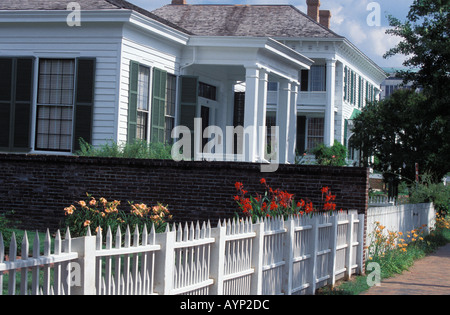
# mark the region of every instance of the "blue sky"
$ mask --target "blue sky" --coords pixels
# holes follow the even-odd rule
[[[340,35],[344,36],[354,44],[381,67],[401,67],[405,56],[396,56],[385,60],[382,56],[389,48],[393,47],[399,42],[399,38],[384,34],[389,27],[386,15],[390,14],[404,21],[405,19],[413,0],[380,0],[376,1],[368,0],[321,0],[321,5],[320,9],[327,10],[331,10],[332,15],[331,22],[331,29]],[[306,0],[195,0],[187,0],[187,4],[289,4],[294,6],[306,13]],[[151,11],[166,4],[170,4],[171,0],[128,0],[132,3]],[[374,3],[378,6],[380,14],[380,21],[379,25],[369,25],[366,19],[374,17],[375,11],[371,5]]]

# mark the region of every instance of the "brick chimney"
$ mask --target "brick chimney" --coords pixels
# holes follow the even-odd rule
[[[319,13],[320,20],[319,23],[324,26],[328,28],[330,28],[330,20],[332,15],[330,10],[320,10]]]
[[[307,15],[317,22],[319,22],[319,14],[320,0],[306,0],[307,6]]]
[[[172,0],[172,5],[184,5],[186,4],[186,0]]]

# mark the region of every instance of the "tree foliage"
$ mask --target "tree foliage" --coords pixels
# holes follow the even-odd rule
[[[367,167],[368,163],[367,157],[376,156],[379,162],[378,167],[381,172],[399,174],[410,179],[414,179],[415,163],[419,163],[421,172],[425,171],[438,177],[442,177],[446,172],[442,173],[441,167],[435,158],[435,150],[440,141],[435,135],[432,128],[422,118],[427,108],[427,98],[423,94],[410,90],[397,90],[388,99],[377,102],[369,103],[355,120],[353,129],[354,135],[351,139],[352,146],[361,148]]]
[[[432,175],[434,181],[439,181],[450,169],[450,94],[448,90],[450,83],[450,0],[415,0],[411,6],[405,23],[392,16],[388,16],[391,28],[386,33],[402,38],[399,44],[391,49],[385,54],[385,58],[399,54],[403,54],[407,57],[403,65],[410,69],[397,73],[407,82],[413,82],[413,89],[420,88],[422,93],[418,94],[413,91],[400,91],[392,95],[390,99],[368,105],[360,116],[355,120],[354,138],[353,145],[360,146],[365,156],[375,155],[379,158],[381,170],[396,173],[400,170],[402,174],[408,178],[414,178],[414,163],[418,161],[421,173],[427,172]]]

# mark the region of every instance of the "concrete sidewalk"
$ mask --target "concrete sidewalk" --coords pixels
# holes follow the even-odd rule
[[[360,295],[450,295],[450,244],[440,248],[434,253],[422,259],[416,261],[409,271],[406,271],[399,275],[382,281],[381,286],[377,287],[375,286]]]

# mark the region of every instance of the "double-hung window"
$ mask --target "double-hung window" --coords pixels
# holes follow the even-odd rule
[[[39,63],[38,94],[37,109],[36,150],[66,151],[70,152],[72,145],[72,125],[74,106],[75,60],[71,59],[66,60],[58,59],[41,59]]]
[[[174,125],[175,115],[176,93],[176,77],[167,73],[166,71],[156,68],[151,68],[131,60],[130,67],[129,90],[128,125],[128,142],[132,142],[136,139],[145,140],[154,143],[158,142],[162,143],[171,141],[170,135]]]
[[[322,65],[317,65],[319,66],[311,66],[310,71],[310,91],[326,91],[326,66]]]
[[[36,113],[35,150],[69,152],[78,150],[80,138],[89,143],[92,143],[92,130],[93,124],[92,120],[94,103],[95,59],[91,58],[63,59],[39,59],[37,104]]]
[[[62,152],[73,152],[79,149],[79,141],[81,137],[88,143],[92,143],[92,119],[94,102],[95,58],[58,59],[25,57],[0,58],[0,151],[27,152],[33,149],[40,150]],[[33,94],[34,86],[37,86],[37,99]],[[34,124],[34,147],[32,143],[32,128]],[[37,67],[37,74],[33,71]],[[35,123],[31,120],[35,116]]]
[[[318,117],[316,118],[308,118],[307,123],[307,151],[309,151],[313,149],[324,142],[324,118],[322,117]]]
[[[315,65],[310,67],[310,70],[302,70],[300,75],[301,81],[301,91],[323,92],[326,91],[326,65]]]
[[[137,113],[136,136],[137,139],[147,140],[148,129],[149,117],[150,89],[150,68],[140,65],[139,66],[138,80],[137,101]]]

